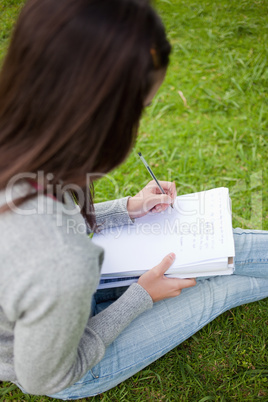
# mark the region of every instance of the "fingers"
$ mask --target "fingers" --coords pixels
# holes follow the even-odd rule
[[[163,181],[159,181],[159,183],[167,195],[171,197],[173,203],[177,195],[176,186],[174,182]],[[161,195],[162,194],[161,191],[155,182],[156,181],[150,181],[147,185],[146,187],[153,193],[157,195]]]
[[[189,279],[184,279],[170,278],[166,278],[169,280],[175,281],[174,284],[175,287],[181,289],[188,288],[192,287],[196,285],[196,280],[195,278]]]
[[[166,272],[172,265],[176,258],[176,256],[173,252],[164,257],[160,264],[159,264],[155,267],[153,269],[158,276],[163,276]],[[180,289],[192,287],[196,285],[196,280],[195,278],[187,279],[171,278],[167,278],[167,280],[172,281],[173,286],[177,289]]]
[[[164,274],[170,267],[173,263],[176,257],[174,253],[171,253],[164,257],[160,264],[153,268],[154,272],[159,276],[163,276]]]
[[[175,182],[163,181],[159,181],[160,184],[162,188],[168,192],[170,194],[174,194],[176,191],[176,187]]]
[[[164,194],[158,195],[154,194],[150,194],[147,198],[143,200],[143,204],[144,210],[149,211],[155,208],[155,212],[160,212],[162,209],[163,211],[162,206],[163,204],[167,204],[169,206],[172,202],[172,200],[170,196]],[[160,206],[161,208],[158,207]]]
[[[159,194],[158,196],[157,194],[155,198],[159,201],[158,202],[161,204],[169,204],[173,202],[173,200],[171,196],[169,195],[171,194]]]
[[[138,282],[149,294],[154,302],[162,300],[167,298],[174,297],[180,295],[182,289],[194,286],[196,284],[195,279],[188,279],[168,278],[164,275],[173,263],[175,259],[175,253],[170,253],[156,266],[139,277]]]
[[[165,211],[170,205],[171,204],[157,204],[155,207],[150,210],[150,212],[155,213],[157,213]]]
[[[130,218],[134,219],[146,215],[150,210],[154,213],[164,211],[173,203],[177,195],[175,183],[173,183],[166,181],[159,181],[162,187],[166,194],[162,194],[160,190],[155,181],[151,181],[137,194],[133,197],[130,197],[127,204],[127,208]]]
[[[172,194],[176,192],[176,187],[175,182],[164,181],[160,181],[160,180],[158,181],[162,188],[168,192],[168,193]],[[155,181],[153,180],[152,180],[146,185],[149,187],[159,189],[159,188]]]
[[[150,197],[150,201],[153,202],[154,202],[155,206],[157,204],[170,204],[173,200],[170,195],[166,194],[159,193],[161,194],[154,194]]]

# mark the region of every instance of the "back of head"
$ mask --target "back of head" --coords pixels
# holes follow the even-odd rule
[[[29,0],[22,11],[15,28],[11,42],[0,77],[0,188],[3,188],[12,176],[23,171],[32,172],[40,170],[53,173],[55,183],[61,180],[65,183],[73,182],[81,186],[85,185],[86,173],[105,173],[121,163],[131,148],[135,139],[139,120],[142,112],[144,99],[151,86],[151,72],[156,69],[167,66],[170,49],[161,21],[147,0]],[[151,49],[155,50],[156,57],[152,58]]]

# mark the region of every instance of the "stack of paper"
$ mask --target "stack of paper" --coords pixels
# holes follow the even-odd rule
[[[109,228],[93,236],[93,242],[104,248],[105,256],[101,274],[101,280],[100,287],[125,286],[138,279],[140,275],[161,262],[164,257],[172,251],[177,255],[175,261],[166,274],[173,277],[188,278],[205,276],[226,275],[233,273],[233,258],[235,254],[232,227],[229,193],[228,188],[217,188],[210,190],[176,197],[173,210],[170,206],[167,211],[157,214],[149,214],[144,217],[137,219],[133,225]]]

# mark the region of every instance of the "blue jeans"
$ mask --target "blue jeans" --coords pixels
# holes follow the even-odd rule
[[[183,290],[180,296],[155,303],[152,309],[145,312],[132,322],[107,349],[104,358],[83,377],[78,382],[66,389],[51,396],[59,399],[72,400],[92,396],[107,391],[136,373],[178,345],[226,310],[242,304],[256,301],[266,297],[268,293],[268,232],[234,229],[236,255],[235,262],[235,274],[230,276],[219,276],[198,280],[195,287]],[[106,307],[122,294],[125,288],[98,290],[93,301],[96,314]]]

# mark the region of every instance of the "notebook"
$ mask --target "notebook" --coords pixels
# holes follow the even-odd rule
[[[163,258],[172,251],[177,255],[175,261],[165,274],[172,277],[187,278],[221,275],[229,275],[233,273],[234,267],[233,261],[235,254],[232,221],[231,206],[228,188],[221,187],[205,191],[178,196],[174,203],[174,208],[169,207],[166,211],[158,214],[150,213],[143,217],[136,219],[134,224],[106,229],[94,235],[92,241],[96,244],[104,248],[105,252],[104,262],[102,266],[100,288],[105,287],[124,286],[138,280],[138,277],[151,268],[160,263]]]

